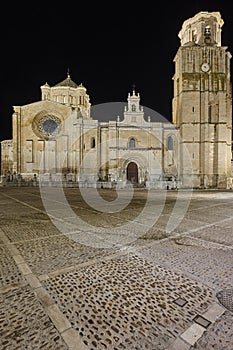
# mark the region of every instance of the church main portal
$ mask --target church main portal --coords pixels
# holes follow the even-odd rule
[[[136,163],[134,162],[130,162],[127,167],[127,180],[131,182],[132,183],[138,183],[138,167]]]

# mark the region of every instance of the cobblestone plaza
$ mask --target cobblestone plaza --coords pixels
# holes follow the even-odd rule
[[[64,188],[65,199],[73,213],[69,213],[61,197],[48,197],[44,200],[46,193],[50,191],[57,192],[56,188],[51,189],[34,187],[0,187],[0,349],[5,350],[45,349],[110,350],[205,350],[233,350],[233,249],[233,191],[205,190],[162,191],[139,189],[134,190],[132,201],[122,210],[105,211],[91,206],[84,199],[85,189]],[[109,208],[118,195],[115,190],[99,189],[98,193]],[[127,199],[129,190],[121,190],[121,197]],[[150,219],[154,214],[155,218],[152,226]],[[151,202],[146,206],[147,196]],[[176,207],[178,196],[180,207]],[[140,216],[145,206],[147,210]]]

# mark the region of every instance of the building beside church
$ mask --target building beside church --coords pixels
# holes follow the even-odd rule
[[[1,141],[2,158],[1,165],[1,175],[11,181],[16,180],[19,175],[24,180],[37,179],[54,182],[63,180],[72,182],[82,186],[95,186],[99,183],[106,186],[114,182],[124,188],[129,182],[149,188],[170,188],[174,187],[185,188],[228,188],[232,186],[231,160],[232,156],[232,102],[230,66],[231,53],[221,43],[221,33],[223,21],[219,12],[201,12],[184,22],[179,34],[180,46],[174,59],[175,71],[173,78],[174,86],[174,95],[172,103],[172,122],[151,119],[149,115],[145,115],[144,109],[140,104],[140,95],[134,90],[128,94],[122,116],[115,115],[115,119],[103,122],[92,116],[92,109],[89,96],[85,87],[81,84],[76,84],[68,74],[66,79],[54,86],[46,84],[41,87],[41,101],[21,106],[14,106],[14,112],[12,116],[12,140]]]

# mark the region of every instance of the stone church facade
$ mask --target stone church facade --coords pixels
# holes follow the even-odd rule
[[[174,59],[175,64],[174,85],[174,95],[172,103],[172,122],[151,119],[144,111],[140,103],[140,95],[133,90],[128,96],[122,116],[116,116],[114,120],[102,122],[92,117],[92,110],[89,96],[84,86],[76,84],[68,74],[66,79],[54,86],[45,85],[41,86],[41,101],[21,106],[14,106],[14,112],[12,116],[12,140],[1,141],[2,158],[1,167],[2,177],[10,181],[27,180],[38,180],[56,183],[63,181],[74,183],[80,186],[100,186],[111,187],[113,183],[124,188],[128,183],[149,188],[228,188],[232,186],[231,158],[232,134],[232,99],[230,75],[230,63],[231,55],[225,46],[221,46],[221,30],[223,22],[219,12],[201,12],[185,21],[179,34],[181,44]]]

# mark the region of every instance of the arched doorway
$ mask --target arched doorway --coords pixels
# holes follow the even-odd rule
[[[136,163],[134,162],[130,162],[127,167],[127,180],[131,182],[132,183],[138,183],[138,167]]]

